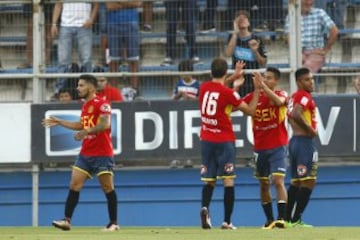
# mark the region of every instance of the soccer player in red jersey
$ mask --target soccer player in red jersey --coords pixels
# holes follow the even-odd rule
[[[252,115],[252,127],[254,139],[254,147],[255,167],[254,176],[259,180],[260,188],[260,194],[262,206],[264,212],[267,220],[262,229],[271,229],[275,227],[285,228],[285,215],[287,199],[287,194],[284,182],[284,178],[286,173],[286,165],[288,138],[287,130],[285,125],[286,117],[288,94],[282,90],[275,89],[280,79],[280,71],[276,68],[268,67],[264,74],[263,89],[260,93],[259,101],[254,115]],[[277,195],[277,204],[278,216],[275,222],[272,209],[271,182],[274,184]],[[244,97],[244,101],[248,103],[252,100],[254,94],[250,93]]]
[[[113,158],[113,148],[111,138],[111,107],[108,101],[96,95],[97,85],[97,79],[91,75],[81,75],[79,79],[77,89],[80,97],[84,99],[84,103],[82,107],[81,116],[78,122],[72,122],[52,117],[43,120],[44,127],[51,127],[59,125],[63,127],[77,131],[74,137],[77,141],[82,141],[82,145],[80,153],[73,167],[69,191],[66,202],[65,209],[65,219],[55,221],[51,222],[54,226],[63,230],[70,230],[71,226],[71,218],[79,199],[79,194],[87,179],[92,178],[92,174],[96,174],[106,197],[110,221],[104,230],[109,231],[114,231],[119,229],[117,222],[117,195],[114,189],[113,172],[114,161]]]
[[[107,78],[103,77],[99,77],[98,79],[97,77],[98,88],[97,95],[109,101],[110,102],[122,102],[123,100],[123,98],[121,92],[116,88],[109,85],[108,82]]]
[[[255,72],[253,80],[256,87],[253,99],[249,105],[242,100],[237,92],[224,85],[228,67],[227,63],[224,59],[218,58],[213,60],[211,66],[212,80],[202,83],[200,87],[199,100],[199,104],[201,115],[201,129],[200,133],[201,145],[201,157],[202,161],[201,170],[201,180],[205,183],[202,190],[202,198],[200,215],[203,229],[211,229],[211,224],[209,214],[209,207],[212,197],[213,192],[217,179],[222,179],[224,187],[224,221],[221,227],[223,229],[236,229],[231,222],[231,217],[234,204],[234,197],[235,161],[235,135],[232,128],[232,124],[230,114],[235,110],[240,110],[247,114],[252,115],[255,111],[260,89],[260,75]],[[237,81],[243,81],[243,64],[238,61],[234,74],[231,78]]]
[[[302,221],[301,217],[309,201],[312,191],[316,184],[317,172],[318,153],[314,145],[313,139],[317,136],[316,105],[311,95],[314,88],[314,79],[309,69],[305,68],[300,68],[295,72],[295,76],[298,90],[290,97],[288,108],[288,116],[289,122],[293,131],[293,135],[290,140],[289,145],[289,151],[291,175],[291,182],[288,191],[288,198],[287,219],[289,222],[288,226],[300,226],[307,227],[312,226],[306,224]]]

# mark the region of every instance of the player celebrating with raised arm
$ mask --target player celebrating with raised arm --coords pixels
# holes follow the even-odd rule
[[[63,127],[77,131],[74,136],[75,140],[82,141],[82,148],[73,167],[72,172],[70,187],[65,206],[65,219],[54,221],[51,223],[57,228],[64,230],[70,230],[71,226],[70,222],[74,211],[79,199],[79,194],[85,183],[88,178],[92,178],[92,174],[96,174],[107,199],[107,204],[110,221],[104,230],[107,231],[115,231],[119,229],[117,222],[117,195],[114,189],[113,172],[114,161],[113,158],[113,148],[111,140],[111,107],[108,101],[100,97],[96,96],[97,84],[97,79],[91,75],[81,75],[79,79],[77,89],[80,97],[85,100],[84,104],[82,108],[80,120],[77,122],[72,122],[52,117],[43,120],[44,127],[51,127],[59,125]]]
[[[263,90],[260,92],[260,96],[255,113],[252,117],[252,127],[254,139],[254,147],[255,167],[254,176],[259,180],[260,188],[260,196],[263,210],[267,220],[262,229],[271,229],[275,227],[285,228],[285,215],[287,199],[287,194],[284,182],[286,170],[286,163],[288,139],[287,129],[285,125],[288,95],[285,91],[281,90],[275,89],[280,79],[280,71],[276,68],[268,67],[264,73]],[[278,216],[275,222],[272,207],[272,198],[270,188],[270,176],[276,190],[277,196],[277,204]],[[253,99],[253,93],[250,93],[244,97],[244,101],[248,103]]]
[[[300,68],[295,72],[295,76],[298,90],[292,95],[288,105],[288,112],[289,122],[293,130],[293,134],[289,144],[289,149],[291,176],[291,183],[288,189],[288,199],[287,218],[289,227],[296,226],[311,227],[311,225],[304,224],[301,219],[301,217],[309,201],[312,191],[316,184],[318,155],[317,151],[312,140],[317,136],[317,125],[315,117],[316,105],[311,95],[314,88],[314,80],[309,68]]]
[[[201,113],[201,129],[200,133],[201,145],[201,157],[202,161],[201,170],[201,180],[205,183],[202,190],[202,196],[200,216],[203,229],[211,229],[211,224],[209,214],[209,207],[212,197],[213,192],[217,179],[222,179],[224,187],[224,221],[221,227],[223,229],[236,229],[231,222],[231,217],[233,209],[235,192],[234,189],[235,169],[235,162],[236,156],[235,151],[235,135],[233,131],[230,114],[235,110],[240,110],[249,115],[253,115],[259,97],[260,87],[260,75],[256,72],[253,79],[255,87],[254,96],[249,105],[242,100],[237,92],[225,86],[225,80],[228,67],[227,63],[224,59],[218,58],[213,60],[211,66],[212,80],[205,82],[200,86],[199,101],[199,105]],[[242,68],[243,64],[238,62],[234,74],[231,78],[243,81],[243,72]]]

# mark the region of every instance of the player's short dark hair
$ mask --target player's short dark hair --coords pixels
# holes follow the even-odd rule
[[[311,71],[307,68],[303,67],[298,69],[297,69],[295,73],[295,78],[297,82],[303,75],[311,73],[309,72]]]
[[[224,76],[227,72],[228,68],[228,65],[225,59],[221,58],[216,58],[212,61],[211,66],[211,73],[214,78],[220,78]]]
[[[96,77],[90,74],[83,74],[81,75],[80,75],[79,79],[85,80],[86,82],[92,84],[96,89],[98,85],[97,84],[97,79],[95,78]]]
[[[281,73],[279,69],[275,67],[267,67],[266,71],[272,72],[274,75],[276,79],[280,79],[281,75]]]
[[[178,71],[193,71],[193,62],[190,60],[184,60],[180,62],[178,66]]]

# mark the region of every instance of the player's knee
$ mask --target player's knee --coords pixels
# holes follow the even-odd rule
[[[216,183],[216,181],[204,181],[205,185],[212,186],[210,187],[215,187]]]
[[[105,183],[107,184],[102,184],[102,190],[106,193],[108,193],[112,191],[113,189],[113,185],[109,183]]]
[[[79,192],[82,188],[83,186],[83,184],[78,182],[71,182],[70,184],[70,188],[71,190]]]
[[[234,179],[232,178],[225,178],[223,181],[224,188],[225,187],[230,187],[234,186]]]
[[[282,187],[284,184],[284,177],[282,176],[273,176],[272,183],[275,187]]]

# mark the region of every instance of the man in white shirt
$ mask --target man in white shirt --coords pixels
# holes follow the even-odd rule
[[[58,61],[59,67],[58,71],[62,73],[65,72],[71,72],[72,54],[74,48],[77,48],[81,66],[80,68],[82,72],[92,72],[92,26],[95,20],[99,7],[98,3],[66,3],[59,2],[55,4],[52,19],[52,24],[51,31],[52,37],[58,36]],[[59,79],[56,83],[55,90],[56,95],[60,89],[66,86],[66,79]],[[60,15],[61,17],[60,23],[58,27]],[[75,41],[76,47],[72,46]]]

